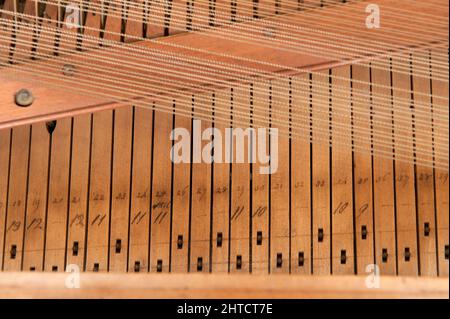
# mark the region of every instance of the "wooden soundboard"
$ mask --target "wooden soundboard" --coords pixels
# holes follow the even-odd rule
[[[357,151],[358,143],[371,143],[391,120],[366,118],[355,124],[349,118],[355,107],[370,108],[373,101],[352,100],[351,90],[383,90],[392,92],[394,109],[396,98],[406,98],[403,90],[412,90],[411,103],[430,94],[448,98],[448,82],[421,79],[395,71],[395,56],[384,60],[394,66],[391,73],[355,64],[335,65],[333,61],[308,61],[298,67],[310,67],[323,75],[289,73],[289,80],[274,79],[264,83],[258,81],[228,88],[217,87],[209,94],[193,92],[190,98],[175,97],[166,107],[193,112],[200,101],[209,103],[211,121],[202,120],[202,129],[213,126],[223,131],[241,117],[232,107],[238,101],[254,105],[263,101],[276,101],[286,106],[273,112],[270,102],[258,105],[276,118],[280,114],[299,114],[306,123],[318,123],[329,116],[332,125],[347,124],[347,131],[333,137],[339,146],[312,139],[302,131],[293,137],[280,136],[278,146],[279,170],[273,175],[259,174],[259,163],[191,163],[175,164],[170,160],[171,130],[182,127],[193,134],[191,117],[138,107],[131,102],[123,103],[66,91],[29,80],[18,72],[15,79],[5,77],[11,70],[6,66],[0,70],[0,109],[7,110],[0,115],[0,216],[0,258],[1,262],[0,287],[12,287],[13,294],[0,291],[0,296],[36,296],[46,290],[35,289],[38,280],[50,282],[53,288],[63,284],[62,274],[44,274],[39,272],[62,272],[75,265],[82,271],[108,274],[86,274],[85,281],[105,288],[110,280],[118,284],[130,282],[111,297],[315,297],[448,297],[449,251],[449,209],[448,152],[447,169],[429,167],[378,156],[375,148],[372,153]],[[333,87],[347,87],[348,113],[333,112],[332,103],[318,112],[327,102],[319,100],[329,92],[330,102],[334,99]],[[81,290],[49,289],[47,297],[91,297],[108,296],[108,288],[88,295]],[[14,92],[23,87],[30,88],[36,99],[32,109],[18,108],[14,103]],[[375,264],[386,285],[379,290],[364,289],[364,280],[373,270]],[[436,152],[445,157],[445,149],[433,148],[432,133],[414,138],[428,145],[430,162]],[[168,27],[147,30],[149,38],[173,35]],[[229,122],[214,122],[218,107],[229,108]],[[142,25],[128,24],[124,33],[132,35],[140,32]],[[272,85],[288,87],[283,96],[272,95]],[[133,293],[145,281],[145,287],[153,287],[152,293]],[[353,132],[352,125],[372,127],[371,132]],[[34,1],[19,1],[30,14],[34,9]],[[259,286],[246,295],[240,288],[257,282]],[[436,126],[433,133],[448,137],[448,130]],[[409,277],[401,288],[392,276]],[[87,14],[86,23],[93,25],[98,17]],[[413,141],[399,152],[414,152]],[[13,0],[0,1],[2,8],[13,5]],[[164,293],[159,293],[157,288],[169,282]],[[120,275],[116,273],[156,273],[143,275]],[[176,293],[176,286],[185,281],[182,292]],[[309,77],[311,85],[307,88],[301,80]],[[57,19],[54,11],[48,11],[50,19]],[[426,51],[432,60],[435,48]],[[208,276],[217,276],[216,287]],[[185,4],[174,0],[180,11]],[[304,282],[309,289],[296,290]],[[445,108],[443,102],[435,101],[437,107]],[[424,121],[433,117],[429,109]],[[331,81],[331,76],[339,76],[340,81]],[[1,51],[0,58],[11,56]],[[22,271],[36,274],[9,273]],[[348,290],[341,288],[349,282]]]

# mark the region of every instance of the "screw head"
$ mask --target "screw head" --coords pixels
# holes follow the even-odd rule
[[[15,104],[21,107],[27,107],[31,105],[34,101],[34,97],[31,92],[27,89],[20,89],[15,95]]]
[[[272,26],[267,26],[263,28],[262,32],[265,37],[271,38],[275,38],[277,30]]]
[[[63,65],[62,69],[62,73],[66,76],[73,76],[75,73],[75,66],[70,64],[66,64],[64,65]]]

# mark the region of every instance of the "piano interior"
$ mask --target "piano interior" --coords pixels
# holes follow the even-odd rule
[[[449,250],[448,109],[448,2],[443,0],[159,0],[0,0],[0,270],[0,297],[99,298],[448,298]]]

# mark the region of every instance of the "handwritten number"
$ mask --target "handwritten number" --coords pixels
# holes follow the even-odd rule
[[[13,220],[7,230],[8,231],[10,231],[15,232],[19,230],[21,225],[21,221]]]
[[[244,206],[238,206],[232,215],[231,219],[232,221],[236,221],[243,212],[245,208]]]
[[[339,204],[333,213],[333,215],[339,214],[339,215],[343,214],[347,207],[348,207],[349,203],[347,202],[340,202]]]

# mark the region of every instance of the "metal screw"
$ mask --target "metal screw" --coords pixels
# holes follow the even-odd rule
[[[264,26],[263,32],[262,32],[265,37],[271,38],[275,38],[277,29],[271,26],[266,26],[265,28]]]
[[[20,89],[15,95],[15,104],[21,107],[27,107],[31,105],[34,101],[34,98],[31,92],[27,89]]]
[[[62,73],[67,76],[73,76],[75,73],[75,67],[74,65],[66,64],[64,65],[63,65],[62,69]]]

